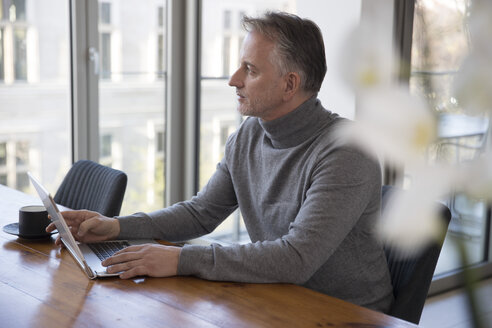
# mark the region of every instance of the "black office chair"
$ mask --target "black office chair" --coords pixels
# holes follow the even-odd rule
[[[103,215],[111,217],[119,215],[127,183],[127,177],[125,173],[115,169],[104,166],[89,160],[80,160],[73,165],[63,180],[54,197],[54,202],[72,209],[84,209],[96,211]]]
[[[395,300],[388,314],[413,323],[418,324],[421,316],[424,305],[442,246],[442,242],[434,242],[413,257],[402,257],[401,253],[389,245],[385,245],[384,248],[390,272]],[[397,190],[391,186],[385,185],[382,189],[382,210],[383,212],[391,194]],[[441,217],[447,230],[451,217],[451,213],[448,207],[440,203],[441,209]]]

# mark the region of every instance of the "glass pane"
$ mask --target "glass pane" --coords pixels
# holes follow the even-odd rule
[[[16,80],[27,80],[27,62],[26,39],[26,30],[22,28],[16,28],[14,31],[14,57],[15,55],[14,65],[15,69],[14,74]]]
[[[282,10],[294,13],[296,0],[273,0],[241,2],[230,0],[203,0],[202,5],[202,25],[201,32],[202,44],[201,55],[201,75],[200,132],[199,175],[199,188],[203,187],[215,170],[216,165],[222,159],[227,138],[237,127],[242,120],[236,109],[235,90],[228,85],[229,76],[236,70],[239,64],[239,53],[245,33],[241,25],[241,18],[245,15],[256,15],[267,10]],[[238,211],[236,211],[212,233],[211,237],[225,241],[232,242],[249,240]]]
[[[101,2],[100,5],[100,14],[99,12],[100,22],[103,24],[110,24],[111,22],[111,3],[105,2]]]
[[[16,18],[19,20],[25,20],[26,16],[26,0],[13,0],[13,5],[15,6]]]
[[[6,149],[7,144],[6,142],[2,142],[1,144],[0,142],[0,166],[5,166],[7,161],[7,147]]]
[[[35,194],[34,190],[29,184],[26,172],[30,171],[40,179],[52,193],[56,191],[71,164],[71,116],[69,15],[68,0],[56,0],[34,1],[18,0],[14,1],[3,1],[0,33],[0,183]]]
[[[483,152],[486,139],[488,122],[487,118],[469,116],[452,95],[452,84],[460,65],[470,48],[470,44],[467,20],[471,4],[470,0],[443,1],[439,0],[417,0],[415,8],[410,87],[412,92],[423,95],[437,114],[439,119],[439,140],[431,150],[430,160],[439,160],[453,162],[464,162],[474,159]],[[461,240],[467,245],[471,262],[480,262],[484,259],[486,207],[483,202],[475,201],[463,195],[455,195],[446,201],[452,212],[452,218],[442,252],[435,273],[438,274],[459,268],[462,264],[457,257],[454,241]]]
[[[150,211],[164,207],[164,156],[166,85],[166,70],[165,53],[167,0],[142,0],[140,1],[99,1],[100,74],[99,89],[100,159],[101,163],[124,171],[128,176],[128,184],[121,214],[130,214],[137,211]]]
[[[4,49],[3,40],[3,35],[4,33],[2,28],[0,28],[0,82],[3,82],[4,78],[4,52],[3,47]],[[1,9],[1,5],[0,7]]]
[[[101,61],[100,65],[101,69],[101,79],[110,79],[111,77],[111,34],[109,33],[101,33],[100,38],[100,51]]]

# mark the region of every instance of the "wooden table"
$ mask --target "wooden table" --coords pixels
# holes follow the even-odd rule
[[[0,231],[0,327],[197,327],[324,327],[331,326],[368,327],[415,327],[410,323],[298,286],[287,284],[250,284],[207,281],[192,277],[156,278],[145,277],[131,280],[112,278],[89,280],[67,251],[54,246],[54,237],[43,241],[24,240]],[[1,226],[17,221],[18,210],[22,205],[42,203],[36,198],[0,185],[0,222]]]

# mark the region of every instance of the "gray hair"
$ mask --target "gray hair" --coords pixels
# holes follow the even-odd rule
[[[292,14],[281,12],[266,12],[263,17],[255,18],[245,16],[243,19],[243,26],[247,32],[256,31],[263,35],[275,43],[274,49],[270,59],[282,75],[290,72],[294,72],[298,73],[301,79],[300,86],[302,90],[309,92],[318,93],[327,70],[324,45],[322,35],[318,26],[312,21],[308,19],[304,19]]]

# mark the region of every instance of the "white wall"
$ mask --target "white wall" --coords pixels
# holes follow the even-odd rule
[[[340,53],[340,49],[350,30],[357,25],[360,19],[361,9],[361,0],[326,0],[322,1],[316,0],[303,0],[297,2],[297,12],[299,16],[312,19],[320,28],[323,34],[328,70],[319,95],[324,107],[345,117],[353,119],[355,112],[355,96],[340,78],[338,71],[338,60]]]

